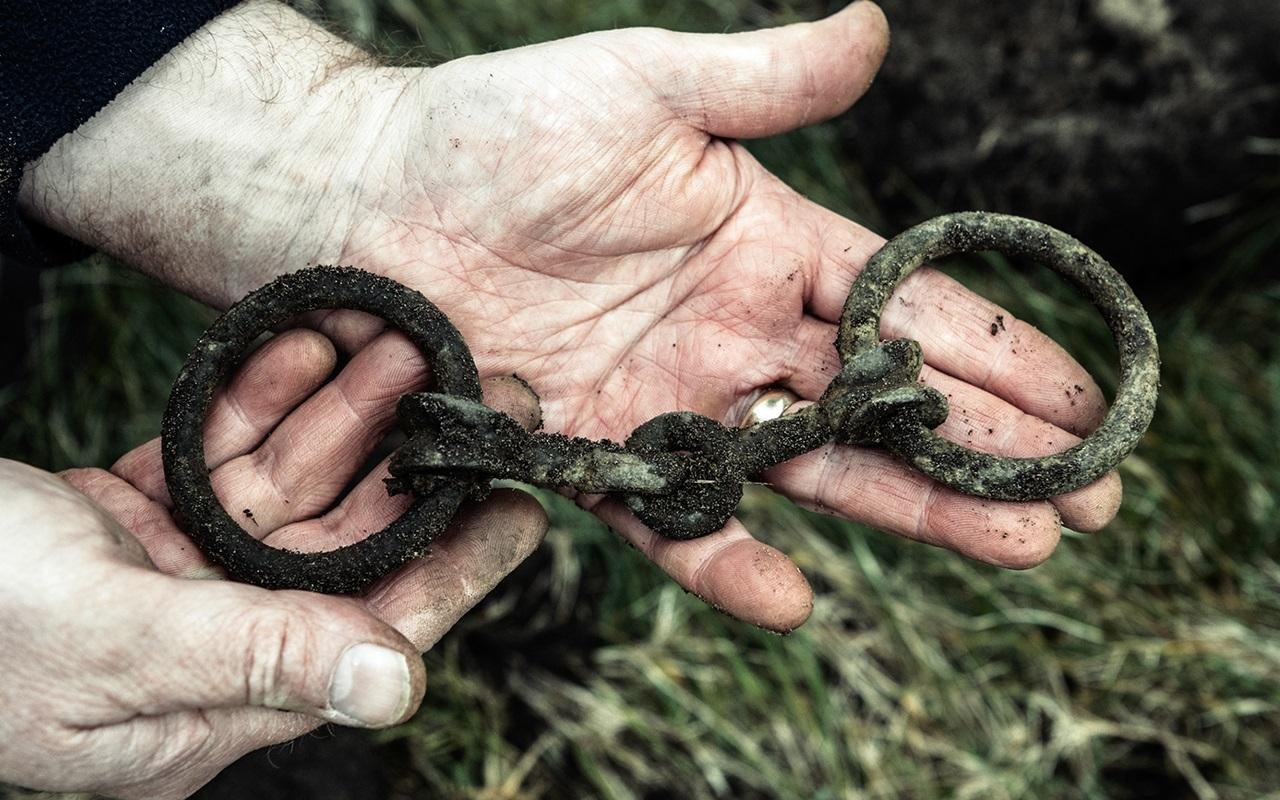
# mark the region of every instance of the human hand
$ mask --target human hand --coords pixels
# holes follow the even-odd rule
[[[623,438],[639,423],[664,411],[693,410],[733,425],[763,388],[780,384],[814,400],[837,369],[834,326],[849,285],[883,239],[801,197],[763,169],[735,139],[771,135],[840,114],[867,88],[885,52],[888,31],[876,5],[862,1],[819,23],[727,36],[635,29],[605,32],[449,62],[431,70],[395,70],[359,64],[313,76],[297,115],[308,144],[291,148],[278,182],[310,205],[283,209],[292,233],[281,243],[277,227],[239,226],[236,246],[217,248],[164,228],[136,247],[129,236],[96,240],[136,264],[169,264],[166,278],[224,304],[271,276],[308,262],[357,264],[422,290],[455,321],[472,348],[482,375],[518,373],[542,395],[547,428],[580,436]],[[953,412],[939,433],[1000,455],[1033,456],[1066,449],[1101,420],[1106,402],[1088,374],[1049,338],[935,271],[919,270],[902,284],[882,320],[882,335],[920,340],[927,362],[922,379],[948,395]],[[1059,519],[1079,530],[1096,530],[1112,518],[1122,495],[1117,475],[1047,502],[1005,503],[972,498],[947,489],[874,450],[830,446],[777,466],[764,479],[797,503],[1018,569],[1042,562],[1059,540]],[[737,617],[785,631],[806,619],[813,597],[799,571],[776,550],[754,540],[738,521],[703,539],[677,543],[655,536],[615,502],[579,498],[687,588]],[[343,346],[359,350],[381,327],[364,316],[336,312],[317,324]],[[37,199],[74,154],[66,152],[23,186]],[[134,114],[126,107],[100,125],[124,135]],[[190,146],[162,165],[182,170]],[[66,223],[83,215],[61,208],[53,217]]]
[[[112,470],[73,470],[58,476],[0,459],[0,654],[0,780],[43,789],[100,792],[123,797],[184,797],[249,750],[297,737],[325,721],[367,727],[392,725],[412,715],[423,695],[426,678],[419,652],[428,648],[539,543],[546,521],[538,504],[519,492],[497,492],[483,505],[465,511],[429,554],[379,582],[364,597],[333,597],[293,591],[270,591],[224,580],[175,525],[167,503],[157,439],[126,455]],[[417,363],[375,360],[396,348],[374,343],[326,384],[335,362],[333,346],[315,331],[292,331],[275,338],[253,355],[216,401],[206,428],[206,448],[218,494],[251,534],[294,549],[329,549],[383,525],[401,512],[404,498],[389,498],[379,483],[382,467],[324,514],[387,423],[399,393],[416,388]],[[512,381],[487,384],[486,400],[531,423],[530,398]]]

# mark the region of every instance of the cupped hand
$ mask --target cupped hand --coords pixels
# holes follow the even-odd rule
[[[768,172],[735,139],[780,133],[842,113],[868,86],[887,49],[887,26],[875,4],[858,2],[825,21],[734,35],[696,35],[649,29],[616,30],[453,61],[428,71],[412,71],[368,146],[355,149],[363,167],[325,260],[359,265],[418,288],[451,316],[469,342],[483,375],[518,374],[541,395],[547,428],[575,435],[620,440],[639,424],[662,412],[689,409],[733,425],[763,388],[782,385],[813,401],[836,373],[835,325],[852,281],[883,239],[805,199]],[[979,449],[1015,457],[1065,450],[1100,422],[1106,402],[1087,372],[1046,336],[934,270],[920,270],[900,287],[883,318],[882,335],[920,340],[927,362],[922,379],[948,396],[952,411],[940,434]],[[961,496],[876,451],[830,446],[773,468],[764,478],[795,502],[1007,567],[1024,568],[1043,561],[1059,541],[1059,520],[1078,530],[1096,530],[1113,516],[1121,495],[1117,475],[1047,502],[997,502]],[[740,618],[783,631],[802,623],[811,608],[812,594],[798,570],[776,550],[754,540],[739,521],[701,540],[672,542],[653,535],[615,501],[579,498],[690,590]],[[350,347],[359,347],[379,327],[366,318],[334,313],[320,327]]]
[[[239,756],[253,749],[291,739],[326,721],[365,727],[393,725],[411,715],[423,697],[426,679],[420,654],[539,544],[547,524],[538,503],[518,492],[497,492],[484,504],[464,511],[427,557],[410,563],[359,597],[333,597],[293,591],[269,591],[225,580],[173,523],[165,490],[157,439],[126,455],[112,470],[86,469],[55,475],[0,459],[0,617],[0,708],[0,780],[45,789],[100,792],[123,797],[184,797]],[[300,330],[277,336],[256,353],[217,398],[206,427],[206,450],[218,496],[248,532],[278,546],[328,550],[378,528],[401,512],[404,499],[388,497],[380,484],[386,466],[377,469],[329,511],[374,440],[386,428],[399,393],[417,388],[418,364],[389,355],[394,334],[385,334],[328,380],[336,362],[333,346],[317,332]],[[537,406],[517,383],[499,380],[486,384],[486,400],[529,424]]]

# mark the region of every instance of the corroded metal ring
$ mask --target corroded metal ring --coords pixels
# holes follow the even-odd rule
[[[1104,259],[1069,235],[1041,223],[1018,217],[980,212],[968,212],[939,217],[919,225],[894,238],[872,258],[851,289],[840,322],[836,345],[845,364],[851,363],[859,352],[879,346],[879,318],[893,291],[904,278],[925,262],[952,254],[991,250],[1039,262],[1064,276],[1097,307],[1114,336],[1120,355],[1120,381],[1114,403],[1096,432],[1063,453],[1035,458],[1000,457],[971,450],[939,437],[925,423],[898,420],[882,429],[879,442],[928,476],[968,494],[1003,500],[1040,499],[1072,491],[1101,477],[1134,449],[1154,415],[1159,377],[1159,359],[1155,336],[1148,316],[1126,282]]]
[[[204,453],[203,426],[217,387],[227,378],[259,335],[303,312],[321,309],[355,309],[375,314],[403,332],[423,353],[431,367],[436,391],[479,401],[480,388],[476,367],[464,340],[448,318],[422,295],[394,281],[353,268],[316,267],[287,275],[248,295],[213,324],[198,341],[174,385],[163,422],[162,450],[166,479],[175,508],[188,534],[205,553],[239,579],[269,588],[289,588],[331,593],[360,592],[376,579],[424,552],[430,541],[443,531],[476,483],[473,479],[440,475],[430,493],[418,495],[411,508],[384,529],[359,542],[332,551],[303,553],[273,548],[250,536],[227,513],[214,494]]]

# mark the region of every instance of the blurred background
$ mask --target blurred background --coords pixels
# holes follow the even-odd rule
[[[1280,8],[1274,0],[883,0],[894,42],[879,81],[846,117],[749,147],[800,192],[888,236],[938,212],[981,208],[1023,214],[1061,227],[1100,251],[1129,277],[1157,323],[1165,366],[1160,408],[1142,447],[1121,467],[1127,497],[1116,523],[1094,537],[1067,533],[1055,557],[1038,569],[1014,574],[793,507],[763,488],[748,492],[741,514],[749,526],[798,561],[818,592],[813,618],[798,632],[779,638],[726,618],[681,590],[589,517],[547,494],[554,524],[545,546],[426,656],[432,685],[425,707],[408,725],[375,734],[328,731],[244,759],[201,793],[206,798],[278,797],[615,798],[1280,798],[1280,334]],[[211,312],[101,258],[39,276],[5,264],[0,273],[0,454],[50,469],[107,464],[156,432],[171,380]],[[347,36],[394,58],[423,63],[631,24],[723,32],[816,18],[834,3],[713,0],[300,0],[294,4]],[[990,256],[945,265],[949,272],[1057,338],[1111,391],[1116,354],[1100,318],[1041,270],[1021,269]]]

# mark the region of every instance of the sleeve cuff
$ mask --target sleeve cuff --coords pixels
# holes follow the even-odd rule
[[[49,150],[58,139],[82,125],[167,52],[238,0],[45,0],[0,0],[0,16],[6,20],[0,28],[0,253],[35,266],[54,266],[84,257],[92,250],[25,217],[18,206],[18,194],[24,168]]]

